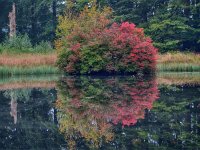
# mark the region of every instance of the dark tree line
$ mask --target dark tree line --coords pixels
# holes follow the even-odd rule
[[[155,42],[155,46],[159,48],[163,52],[174,50],[182,50],[199,51],[200,43],[200,0],[119,0],[121,1],[113,0],[109,0],[109,5],[113,8],[116,21],[130,21],[141,27],[144,27],[146,34],[152,38]]]
[[[140,27],[144,27],[147,35],[151,37],[154,41],[155,46],[159,48],[161,52],[177,50],[186,51],[184,50],[195,51],[199,51],[200,43],[200,0],[97,0],[98,7],[109,6],[113,9],[114,20],[119,22],[124,21],[128,21],[134,23]],[[60,12],[64,12],[65,6],[69,1],[74,4],[74,9],[78,12],[82,10],[85,5],[90,5],[91,0],[22,0],[0,0],[0,40],[2,41],[7,33],[8,27],[7,28],[8,20],[8,13],[11,9],[12,2],[15,2],[17,7],[17,29],[18,33],[23,34],[27,33],[31,39],[34,44],[42,40],[53,41],[55,37],[56,21],[57,16]]]
[[[11,10],[12,8],[12,4],[15,3],[16,5],[16,11],[17,33],[20,34],[28,34],[34,44],[40,42],[41,40],[48,41],[53,41],[55,37],[55,32],[57,21],[57,15],[61,10],[62,12],[62,5],[63,5],[62,1],[58,0],[1,0],[0,3],[0,41],[3,41],[8,33],[8,14]]]

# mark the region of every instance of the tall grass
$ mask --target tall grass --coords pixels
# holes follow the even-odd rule
[[[19,67],[4,66],[0,66],[0,76],[5,76],[20,75],[33,75],[48,74],[58,74],[60,73],[58,69],[59,68],[57,68],[53,66],[42,66],[26,67],[21,67],[17,66]]]
[[[158,64],[157,67],[158,71],[162,71],[163,73],[163,71],[167,72],[171,71],[172,72],[199,72],[200,70],[200,65],[195,64],[191,64],[183,63],[182,64],[176,63],[172,63],[168,64]]]
[[[159,55],[158,64],[157,62],[157,67],[158,71],[164,71],[181,72],[199,72],[200,70],[200,54],[188,53],[182,53],[178,52],[180,53],[169,53],[161,55]]]
[[[0,66],[6,66],[19,67],[23,67],[40,66],[55,66],[56,61],[57,57],[56,54],[52,53],[53,54],[21,54],[15,55],[1,54],[0,57]]]

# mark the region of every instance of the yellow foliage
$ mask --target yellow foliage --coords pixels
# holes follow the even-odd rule
[[[55,42],[55,46],[57,50],[58,54],[59,53],[64,49],[68,48],[69,44],[66,38],[69,35],[73,32],[75,32],[79,31],[82,33],[86,33],[91,31],[97,28],[100,29],[104,28],[110,23],[109,16],[111,16],[112,12],[111,8],[107,7],[103,8],[103,10],[98,10],[98,9],[95,4],[95,3],[89,8],[90,7],[85,7],[83,11],[78,14],[74,13],[72,10],[73,4],[68,1],[68,7],[64,15],[58,17],[58,24],[57,28],[56,33],[58,39]]]
[[[75,135],[77,136],[75,137],[84,137],[85,139],[88,143],[92,142],[94,147],[99,147],[101,142],[99,141],[104,138],[106,143],[112,140],[114,136],[114,134],[112,131],[112,124],[110,124],[107,120],[102,118],[98,118],[93,114],[82,115],[78,113],[74,113],[77,111],[72,111],[72,109],[68,103],[64,103],[60,100],[57,100],[56,104],[56,108],[60,110],[59,111],[58,116],[62,116],[59,120],[59,131],[65,135],[65,139],[69,142],[69,147],[71,147],[71,150],[76,144],[71,137]],[[95,105],[90,107],[91,109],[91,107],[95,109],[99,109],[103,110],[105,108],[97,108]]]

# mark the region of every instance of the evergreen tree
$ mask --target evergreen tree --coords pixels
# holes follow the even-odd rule
[[[6,35],[7,33],[8,35],[8,14],[12,7],[12,0],[1,0],[0,3],[0,41],[1,43],[4,39]]]
[[[199,33],[198,24],[196,28],[193,24],[193,21],[196,22],[194,18],[194,13],[193,15],[191,9],[193,6],[188,1],[184,0],[178,0],[176,1],[170,1],[166,4],[164,8],[160,9],[159,8],[153,17],[149,22],[148,25],[149,25],[146,31],[148,34],[155,42],[154,44],[160,49],[160,52],[164,52],[178,50],[189,50],[198,51],[199,43],[198,45]]]
[[[8,13],[11,9],[12,3],[15,2],[16,4],[16,10],[17,31],[18,34],[28,34],[34,44],[39,42],[43,40],[46,41],[53,41],[55,37],[55,30],[57,23],[57,16],[62,10],[63,12],[63,5],[65,5],[62,0],[12,0],[8,0],[10,1],[2,0],[4,1],[0,1],[0,31],[1,39],[0,37],[1,42],[5,38],[6,32],[4,32],[8,30]]]

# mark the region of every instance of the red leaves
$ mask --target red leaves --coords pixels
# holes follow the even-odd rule
[[[124,64],[120,62],[129,62],[130,65],[136,65],[137,69],[142,70],[146,67],[146,68],[154,70],[154,68],[155,70],[157,49],[153,46],[151,38],[145,37],[144,32],[142,28],[136,28],[135,24],[126,22],[125,22],[120,25],[114,23],[109,29],[105,29],[103,32],[102,37],[99,39],[103,39],[108,41],[109,50],[112,51],[113,56],[116,52],[120,52],[120,54],[118,54],[119,58],[120,58],[118,64]],[[127,60],[130,59],[130,61]]]
[[[76,53],[78,53],[78,49],[79,51],[81,47],[80,43],[78,43],[76,44],[71,46],[70,50],[71,48],[71,52],[72,51]]]
[[[100,72],[104,71],[109,73],[114,72],[116,73],[124,71],[134,72],[136,71],[143,70],[146,68],[150,70],[155,70],[156,61],[157,49],[153,46],[151,38],[145,37],[144,32],[142,28],[137,28],[134,23],[124,22],[121,24],[114,23],[108,28],[104,27],[104,29],[94,28],[89,31],[85,32],[80,30],[74,31],[67,37],[70,46],[71,44],[70,50],[74,52],[69,57],[68,60],[69,60],[67,72],[75,70],[75,69],[70,68],[74,66],[71,64],[80,63],[77,65],[81,66],[81,61],[81,57],[83,57],[81,50],[83,48],[94,46],[98,47],[97,45],[106,47],[107,51],[106,51],[99,56],[108,64],[104,66],[104,69],[102,65]],[[83,56],[86,58],[89,60],[91,59],[88,53],[87,56]],[[94,68],[90,68],[90,72]],[[82,72],[79,69],[78,72]]]
[[[125,22],[121,24],[120,29],[122,32],[126,32],[129,33],[130,31],[130,33],[134,31],[135,27],[135,24],[127,22]]]
[[[83,89],[88,89],[87,85],[88,86],[92,87],[91,84],[85,85],[81,88],[79,87],[77,88],[73,82],[67,82],[69,94],[73,98],[69,101],[69,105],[65,108],[70,107],[72,113],[79,118],[75,119],[84,119],[86,116],[90,118],[96,118],[96,120],[104,120],[108,125],[110,121],[114,124],[119,124],[120,122],[123,126],[127,126],[134,125],[138,119],[143,119],[145,114],[145,109],[151,109],[153,106],[153,102],[158,99],[158,91],[157,84],[155,80],[145,81],[137,81],[136,83],[130,84],[130,82],[125,82],[118,84],[120,82],[117,80],[112,80],[106,80],[105,82],[101,82],[104,88],[106,87],[107,91],[102,92],[101,94],[95,95],[88,97],[88,91]],[[100,100],[103,98],[107,98],[107,104],[103,105],[99,103],[88,102],[84,99],[96,99]],[[122,92],[118,93],[112,91],[116,88]],[[98,87],[94,87],[98,90],[96,91],[102,91],[101,86]],[[77,110],[79,109],[83,110],[81,114]],[[113,95],[109,98],[108,95]]]

